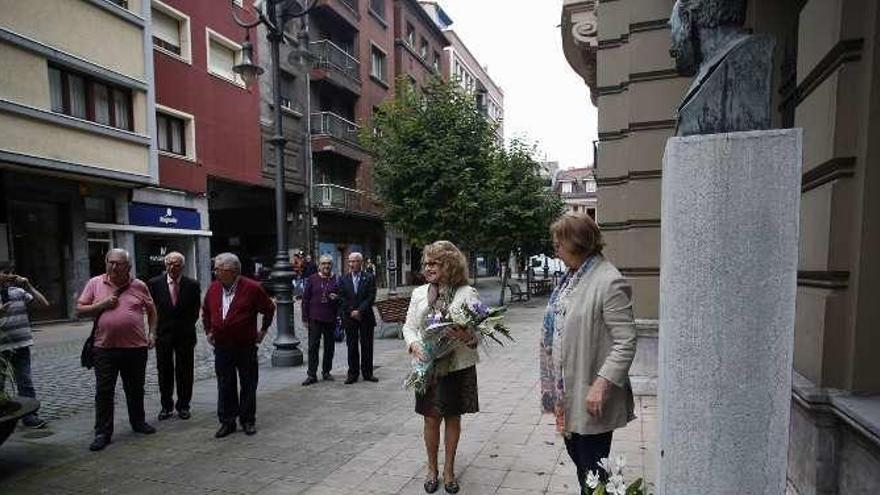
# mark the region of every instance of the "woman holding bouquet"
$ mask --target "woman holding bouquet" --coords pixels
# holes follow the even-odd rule
[[[543,412],[555,414],[557,430],[563,434],[568,453],[575,464],[582,490],[588,471],[598,471],[599,460],[609,454],[613,430],[635,419],[633,395],[627,374],[636,351],[636,334],[631,301],[631,287],[616,268],[602,256],[603,241],[599,228],[589,216],[582,214],[566,214],[553,223],[550,230],[557,255],[569,269],[551,296],[545,316],[540,351],[542,406]]]
[[[428,475],[423,487],[428,494],[438,490],[438,455],[441,422],[445,424],[445,457],[443,477],[445,492],[457,493],[460,488],[454,473],[455,458],[461,431],[461,414],[479,412],[478,402],[476,366],[478,359],[477,338],[472,328],[454,327],[443,335],[464,343],[449,354],[433,362],[433,374],[423,394],[416,393],[415,411],[424,417],[424,440],[427,453]],[[466,258],[455,245],[447,241],[438,241],[424,247],[422,259],[423,273],[427,283],[413,290],[403,333],[408,351],[416,359],[423,361],[431,359],[423,341],[424,332],[432,325],[448,319],[448,310],[478,299],[477,291],[467,284],[468,274]]]

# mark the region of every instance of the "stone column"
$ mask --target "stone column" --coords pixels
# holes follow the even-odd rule
[[[741,493],[784,494],[790,407],[793,338],[798,250],[798,227],[801,168],[801,130],[789,129],[671,138],[667,144],[663,165],[660,297],[660,471],[658,489],[660,495]]]

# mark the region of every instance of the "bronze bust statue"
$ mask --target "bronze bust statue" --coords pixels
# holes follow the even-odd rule
[[[748,0],[676,0],[669,23],[672,33],[671,55],[676,61],[676,68],[680,75],[695,77],[678,109],[677,135],[681,136],[767,129],[771,127],[771,103],[774,39],[767,35],[753,35],[743,28]]]

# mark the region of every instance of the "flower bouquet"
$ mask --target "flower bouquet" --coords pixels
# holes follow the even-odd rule
[[[626,464],[624,456],[618,456],[615,461],[613,467],[608,458],[603,458],[599,460],[599,468],[607,474],[607,481],[603,482],[597,471],[590,471],[586,477],[586,485],[584,489],[583,495],[646,495],[646,491],[643,485],[643,479],[639,478],[628,485],[625,481],[623,475],[623,470]]]
[[[500,336],[513,341],[510,331],[501,321],[506,308],[490,308],[476,298],[470,298],[461,304],[450,308],[447,312],[433,314],[429,317],[428,326],[423,332],[419,344],[426,359],[413,359],[413,368],[404,381],[405,388],[415,390],[418,395],[424,394],[431,379],[436,371],[436,362],[445,357],[461,346],[472,344],[473,340],[459,338],[452,334],[453,329],[464,327],[473,330],[477,340],[485,346],[488,338],[503,346]]]

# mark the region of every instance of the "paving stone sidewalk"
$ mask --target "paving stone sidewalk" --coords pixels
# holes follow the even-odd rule
[[[192,420],[154,422],[160,432],[151,436],[135,435],[128,428],[124,402],[117,402],[116,431],[112,444],[102,453],[88,452],[93,417],[90,410],[53,422],[50,436],[38,438],[37,431],[18,430],[0,449],[0,494],[70,494],[74,493],[129,494],[249,493],[268,494],[423,494],[424,464],[421,417],[413,413],[413,396],[399,385],[410,364],[400,340],[376,340],[375,353],[379,383],[358,383],[346,386],[339,380],[302,388],[305,367],[289,369],[261,367],[257,420],[258,434],[250,438],[239,432],[223,440],[214,440],[216,385],[212,379],[196,382]],[[538,408],[537,342],[545,298],[512,306],[507,319],[519,341],[484,356],[478,367],[481,413],[464,417],[456,470],[465,494],[577,494],[577,482],[561,438],[554,432],[552,418],[540,415]],[[625,454],[628,477],[646,476],[649,481],[655,479],[656,400],[652,397],[637,397],[637,420],[615,433],[611,454]],[[345,344],[338,344],[334,361],[336,377],[344,377]],[[153,393],[147,397],[147,414],[158,407],[158,399]],[[483,295],[497,297],[496,286],[480,284]]]

